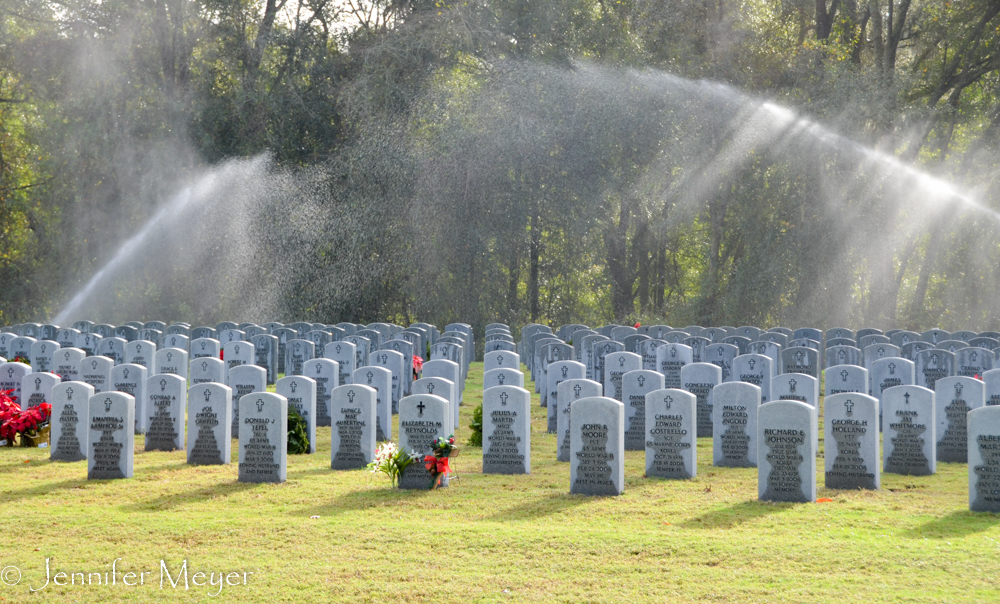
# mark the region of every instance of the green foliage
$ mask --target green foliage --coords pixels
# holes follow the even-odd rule
[[[288,406],[287,425],[288,430],[287,437],[287,454],[305,454],[309,453],[310,447],[308,432],[308,425],[306,421],[293,406]]]
[[[480,404],[473,410],[471,422],[469,425],[471,432],[468,442],[470,446],[482,447],[483,413],[482,403]]]
[[[629,322],[770,324],[868,323],[889,326],[996,327],[1000,301],[984,294],[1000,261],[1000,241],[990,215],[967,212],[943,189],[926,204],[913,201],[934,187],[905,176],[910,163],[958,184],[988,208],[1000,206],[1000,101],[1000,7],[986,0],[952,3],[855,3],[754,0],[745,3],[476,0],[464,3],[365,1],[352,3],[136,2],[99,3],[8,0],[0,24],[0,324],[47,320],[180,186],[209,163],[266,151],[303,181],[318,203],[296,205],[330,236],[319,243],[288,242],[300,270],[285,277],[288,316],[327,322],[424,319],[433,322]],[[179,269],[140,271],[107,288],[109,302],[91,310],[116,323],[132,312],[190,318],[200,282]],[[900,158],[893,180],[843,152],[837,133]],[[773,99],[829,126],[828,145],[794,146],[809,124],[761,108],[757,98]],[[300,217],[273,209],[276,226],[293,226]],[[692,83],[701,78],[731,84],[733,91]],[[243,311],[214,303],[205,314]]]

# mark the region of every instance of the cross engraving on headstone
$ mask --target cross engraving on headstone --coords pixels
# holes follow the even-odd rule
[[[161,387],[161,391],[165,391],[166,381],[165,379],[161,379],[159,383]]]
[[[211,390],[212,389],[206,389],[203,394],[204,394],[206,402],[210,402]]]
[[[259,414],[262,411],[264,404],[264,403],[262,399],[258,399],[256,403],[258,410]]]
[[[852,409],[854,405],[854,404],[851,399],[847,399],[844,404],[848,415],[852,415]]]
[[[426,406],[423,402],[424,401],[420,401],[420,402],[417,406],[417,407],[419,411],[419,416],[423,417],[422,416],[422,415]]]
[[[368,384],[371,384],[373,379],[373,372],[369,371],[366,374]]]
[[[427,389],[429,394],[433,394],[434,386],[435,386],[433,382],[427,384]]]
[[[105,402],[106,412],[110,412],[110,409],[112,405],[112,402],[110,398],[107,398]]]
[[[641,375],[637,377],[638,384],[641,388],[642,387],[644,386],[645,378],[643,375]]]
[[[840,374],[842,378],[842,381],[846,382],[849,375],[849,373],[847,370],[843,370]]]
[[[505,375],[502,373],[497,376],[498,383],[501,385],[503,385],[505,380]]]
[[[502,406],[506,406],[508,397],[508,393],[504,392],[500,394],[500,397],[502,405]]]
[[[668,395],[664,397],[664,402],[667,409],[670,409],[672,404],[673,399],[672,396]]]
[[[73,393],[73,389],[70,387],[66,389],[67,397],[68,400],[71,400],[72,398]]]
[[[909,399],[911,395],[909,393],[905,393],[904,396],[904,403],[907,404],[909,403]]]
[[[353,399],[354,399],[356,395],[355,391],[351,390],[349,390],[347,394],[349,399],[349,403],[353,403]]]
[[[573,388],[575,396],[578,398],[580,395],[581,390],[581,386],[576,384]]]
[[[793,394],[796,390],[796,386],[797,382],[795,379],[791,379],[788,383],[790,390]]]

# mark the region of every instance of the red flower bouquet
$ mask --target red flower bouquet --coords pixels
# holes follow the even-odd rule
[[[432,476],[432,480],[429,488],[434,490],[440,483],[441,477],[447,476],[452,472],[449,463],[449,458],[457,456],[460,449],[455,443],[455,437],[452,435],[447,438],[439,437],[432,441],[432,454],[424,456],[424,463],[425,467]]]
[[[43,403],[23,411],[15,398],[11,396],[12,390],[6,391],[0,391],[0,439],[6,440],[9,446],[13,446],[17,437],[21,437],[22,445],[29,441],[33,442],[43,436],[47,439],[47,432],[50,425],[51,411],[51,404]]]

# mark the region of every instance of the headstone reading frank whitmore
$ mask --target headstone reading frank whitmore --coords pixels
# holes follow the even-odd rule
[[[624,487],[624,404],[614,399],[606,397],[592,397],[578,400],[571,404],[571,443],[570,492],[575,494],[596,495],[621,495]]]
[[[242,397],[239,401],[239,482],[255,483],[272,482],[285,482],[287,473],[287,412],[288,404],[285,397],[269,392],[253,392]]]
[[[930,475],[936,473],[936,433],[935,426],[934,392],[924,387],[902,385],[886,389],[883,393],[883,472],[910,475]]]
[[[517,386],[497,386],[483,391],[483,474],[530,474],[530,392]]]

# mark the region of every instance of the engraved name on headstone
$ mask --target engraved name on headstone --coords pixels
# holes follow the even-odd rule
[[[985,406],[985,394],[983,381],[971,377],[954,376],[938,379],[935,386],[936,427],[937,443],[936,456],[938,461],[968,463],[968,413],[972,410]]]
[[[816,454],[813,433],[816,429],[813,408],[804,403],[786,400],[769,402],[759,407],[757,425],[758,451],[757,455],[758,473],[758,496],[760,501],[811,502],[816,501]]]
[[[646,413],[645,418],[645,466],[646,476],[671,479],[687,479],[695,477],[697,472],[696,438],[697,420],[697,397],[692,393],[678,389],[659,389],[645,394]]]
[[[73,462],[86,459],[88,454],[89,420],[89,399],[94,393],[91,385],[81,382],[64,382],[52,387],[52,407],[50,441],[51,445],[50,460]]]
[[[728,467],[757,467],[757,410],[760,405],[760,388],[752,384],[736,381],[723,383],[713,388],[713,465]]]
[[[316,416],[316,397],[317,390],[316,381],[301,374],[283,377],[277,381],[275,390],[277,394],[285,398],[289,409],[294,408],[307,424],[306,430],[309,441],[309,454],[316,452],[316,429],[317,425]],[[316,363],[312,358],[308,363]]]
[[[229,464],[231,459],[232,390],[227,386],[216,381],[192,385],[188,390],[187,429],[187,463],[202,465]]]
[[[570,379],[560,383],[558,387],[558,400],[563,402],[558,407],[557,436],[557,461],[564,462],[571,462],[571,419],[572,415],[571,408],[572,403],[583,398],[601,397],[603,393],[603,386],[595,381],[586,379]]]
[[[571,433],[570,492],[574,494],[597,495],[621,495],[624,488],[624,420],[625,406],[617,400],[606,397],[591,397],[574,401],[571,405]]]
[[[352,384],[358,384],[373,388],[376,392],[375,438],[378,442],[392,440],[392,410],[391,406],[392,386],[392,373],[383,367],[369,366],[355,369],[352,379]]]
[[[332,389],[330,395],[332,413],[331,448],[331,469],[352,469],[363,468],[374,459],[376,440],[375,430],[376,418],[377,396],[375,389],[365,385],[349,383]]]
[[[238,408],[239,425],[238,438],[239,447],[238,460],[239,468],[237,481],[248,483],[285,482],[287,474],[287,414],[288,402],[282,395],[266,392],[254,392],[239,399]],[[233,370],[255,369],[259,371],[261,382],[266,381],[266,373],[263,368],[252,366],[241,366]]]
[[[973,410],[969,413],[968,454],[969,510],[976,512],[1000,512],[1000,407],[989,406]]]
[[[857,393],[843,393],[824,397],[824,431],[826,452],[824,464],[826,488],[879,490],[881,483],[881,461],[878,423],[879,417],[879,401],[873,397]]]
[[[131,395],[118,392],[94,393],[89,400],[89,430],[87,439],[88,443],[88,479],[112,479],[129,478],[133,477],[135,408],[134,399]]]
[[[936,472],[936,442],[935,395],[933,391],[920,386],[903,386],[888,388],[883,393],[883,472],[910,475],[930,475]]]
[[[712,437],[714,428],[713,415],[713,389],[722,382],[722,369],[716,365],[709,363],[692,363],[684,366],[681,371],[681,389],[690,392],[696,396],[697,418],[697,437]]]
[[[531,441],[530,412],[530,392],[520,387],[510,385],[494,387],[483,392],[483,474],[530,474],[531,463],[530,450]]]
[[[173,374],[161,374],[147,377],[145,391],[146,400],[145,413],[148,418],[145,422],[145,451],[159,450],[168,451],[185,449],[185,411],[187,407],[187,383],[183,377]]]

